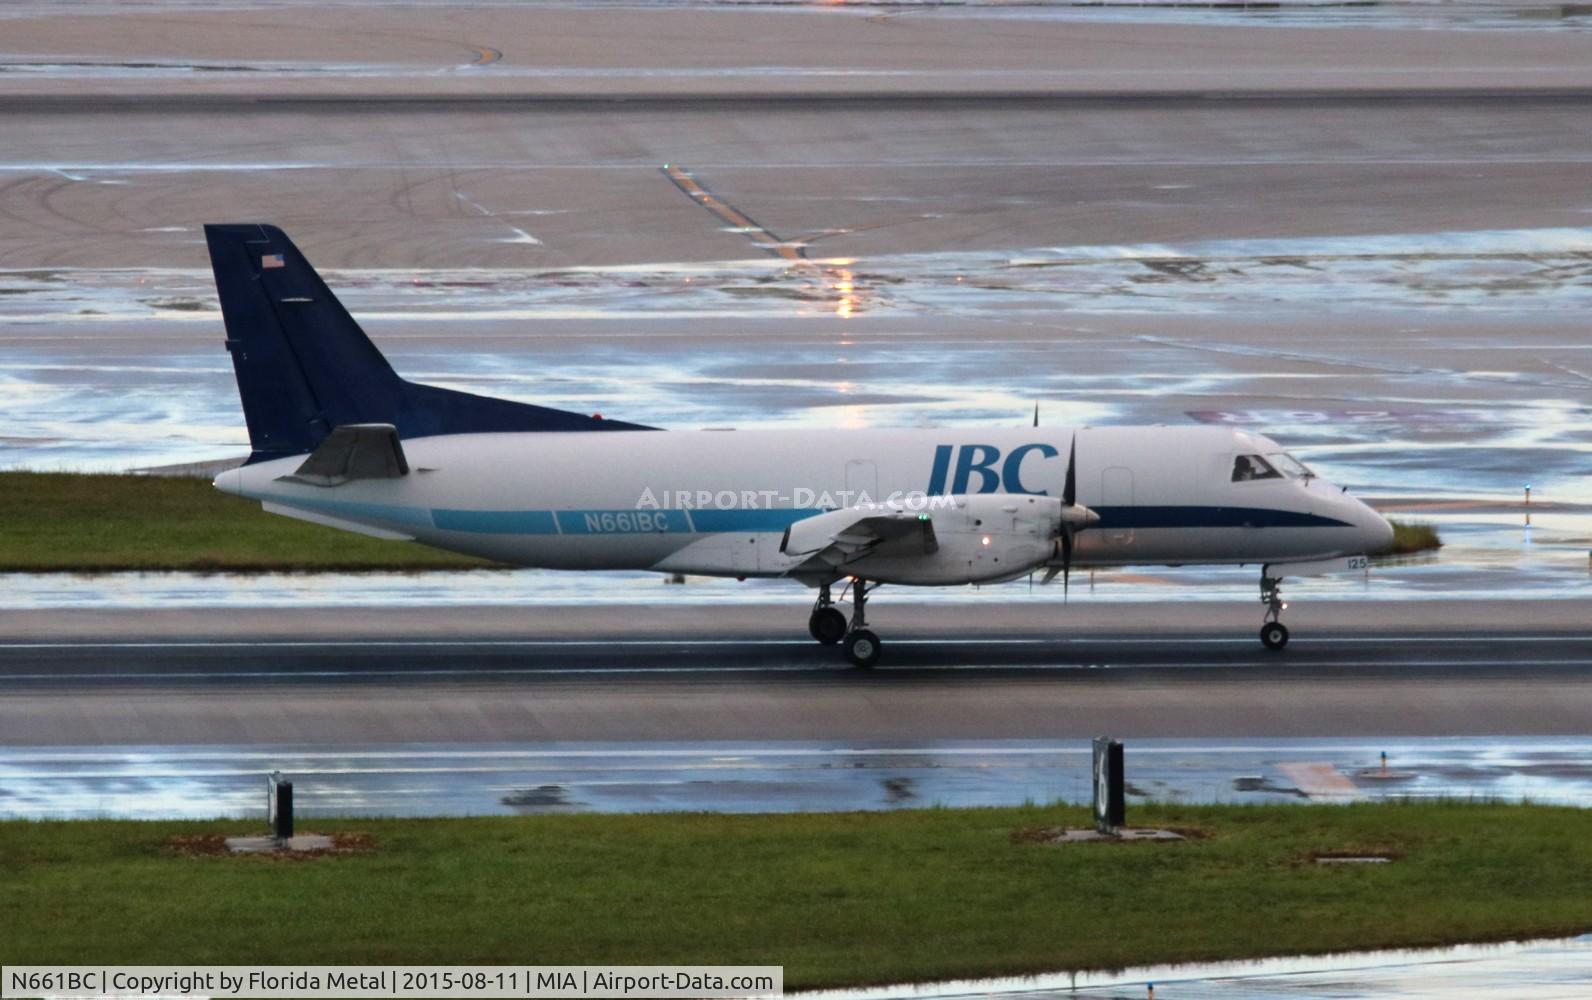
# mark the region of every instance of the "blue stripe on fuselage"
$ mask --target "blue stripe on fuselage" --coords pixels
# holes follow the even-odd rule
[[[272,502],[338,516],[417,528],[431,527],[464,533],[509,535],[707,533],[741,532],[762,533],[781,532],[794,523],[825,512],[817,508],[787,509],[686,509],[502,510],[430,509],[317,498],[267,497]],[[1326,516],[1288,510],[1242,507],[1181,506],[1096,506],[1102,529],[1162,529],[1272,527],[1351,527],[1347,522]]]
[[[702,509],[689,511],[690,517],[696,531],[703,533],[734,532],[781,532],[794,523],[824,512],[817,508],[798,509]]]
[[[1350,527],[1348,523],[1334,518],[1297,511],[1242,507],[1175,506],[1103,506],[1092,508],[1100,516],[1099,529],[1197,528],[1272,527]]]
[[[531,535],[558,534],[559,530],[552,511],[488,511],[453,509],[432,509],[431,515],[435,528],[470,533]]]

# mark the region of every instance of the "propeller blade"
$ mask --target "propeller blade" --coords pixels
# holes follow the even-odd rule
[[[1064,606],[1067,602],[1070,588],[1070,569],[1073,553],[1073,532],[1069,526],[1063,530],[1061,542],[1063,551],[1062,571],[1064,586]]]
[[[1069,463],[1066,472],[1063,495],[1063,502],[1065,506],[1070,507],[1076,505],[1076,471],[1075,467],[1076,451],[1076,434],[1074,433],[1069,453]]]

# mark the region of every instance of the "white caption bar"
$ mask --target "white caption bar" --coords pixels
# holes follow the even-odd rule
[[[78,998],[232,997],[245,998],[402,998],[455,997],[478,998],[713,998],[778,997],[783,995],[783,966],[288,966],[4,966],[0,968],[0,999],[45,997]]]

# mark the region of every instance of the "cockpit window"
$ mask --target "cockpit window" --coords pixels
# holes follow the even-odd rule
[[[1266,479],[1280,479],[1284,477],[1266,459],[1259,455],[1239,455],[1235,459],[1232,475],[1232,482],[1242,482]]]
[[[1286,453],[1275,453],[1267,456],[1272,465],[1289,478],[1308,478],[1316,475],[1310,469]]]

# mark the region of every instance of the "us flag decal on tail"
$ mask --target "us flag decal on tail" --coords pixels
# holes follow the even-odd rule
[[[285,266],[284,256],[280,253],[262,255],[261,264],[263,269],[280,268]]]

